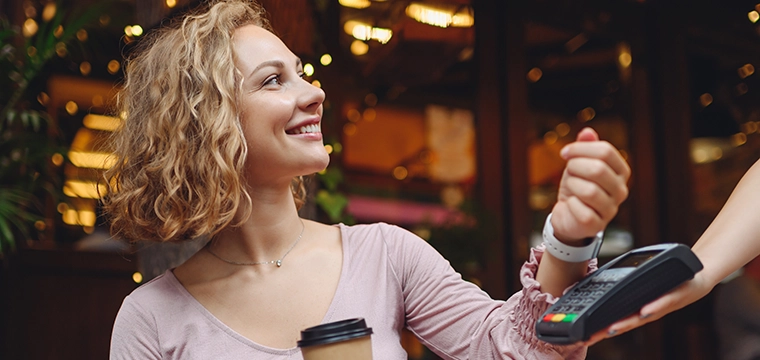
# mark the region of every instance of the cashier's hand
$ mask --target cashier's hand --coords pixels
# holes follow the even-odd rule
[[[628,192],[627,182],[631,173],[630,168],[617,149],[607,142],[599,140],[598,134],[592,128],[585,128],[577,135],[577,141],[564,147],[560,154],[567,162],[559,187],[558,200],[553,209],[551,219],[555,237],[571,246],[585,238],[592,237],[605,228],[617,213],[619,205],[627,198]]]
[[[698,272],[693,279],[683,284],[679,287],[656,300],[646,305],[636,314],[615,323],[611,325],[607,328],[591,336],[589,340],[584,343],[584,345],[590,346],[604,339],[619,335],[653,321],[657,320],[670,313],[680,309],[702,298],[712,290],[715,284],[709,281],[704,278],[704,272]]]

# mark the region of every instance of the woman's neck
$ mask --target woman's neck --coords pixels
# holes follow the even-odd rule
[[[300,236],[303,226],[294,202],[293,196],[288,187],[287,192],[281,191],[266,191],[262,189],[250,192],[251,198],[251,207],[250,215],[237,226],[230,226],[216,235],[209,246],[213,247],[213,252],[224,258],[238,262],[262,262],[280,259],[284,253],[291,247]]]

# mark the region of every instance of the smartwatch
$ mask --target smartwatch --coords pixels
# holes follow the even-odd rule
[[[546,250],[555,257],[566,262],[580,262],[596,258],[601,247],[603,236],[603,231],[598,232],[595,237],[591,238],[591,241],[588,245],[580,247],[566,245],[555,237],[553,228],[551,224],[551,212],[547,217],[543,230],[543,242],[546,246]]]

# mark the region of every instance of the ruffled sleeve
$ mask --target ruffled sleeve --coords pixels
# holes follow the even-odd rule
[[[545,247],[541,245],[532,249],[528,260],[522,267],[520,271],[520,279],[523,289],[508,299],[506,306],[513,308],[510,312],[510,322],[514,323],[514,329],[525,344],[528,350],[548,354],[556,353],[563,359],[585,359],[586,348],[578,345],[560,346],[550,344],[538,339],[535,332],[535,324],[545,311],[559,299],[548,293],[542,292],[540,283],[536,279],[536,275],[540,261],[544,253]],[[597,259],[590,261],[588,272],[595,271],[597,267]],[[565,290],[566,293],[572,285]]]

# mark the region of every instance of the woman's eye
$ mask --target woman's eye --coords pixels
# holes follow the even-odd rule
[[[281,83],[279,75],[275,76],[271,76],[273,77],[267,79],[264,84],[265,86],[268,85],[281,85]]]
[[[300,78],[304,79],[306,76],[307,75],[303,72],[302,72],[298,74]]]

